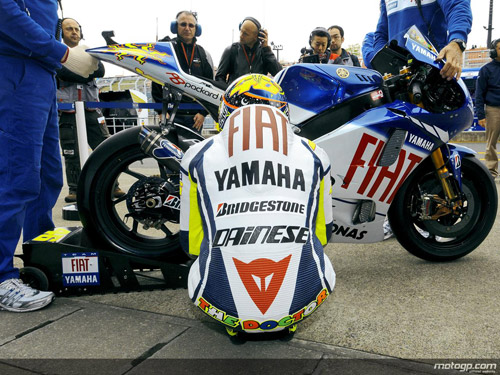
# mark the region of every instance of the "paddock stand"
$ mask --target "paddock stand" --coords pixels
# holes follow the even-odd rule
[[[143,258],[115,250],[95,247],[82,227],[60,227],[45,233],[23,244],[23,254],[18,255],[24,262],[24,268],[20,269],[21,278],[24,282],[39,290],[51,290],[59,295],[97,294],[160,289],[186,288],[189,269],[191,262],[180,250],[179,256],[165,260]]]

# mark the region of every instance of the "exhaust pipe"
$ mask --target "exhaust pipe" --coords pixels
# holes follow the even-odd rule
[[[180,172],[180,164],[183,157],[184,153],[178,146],[166,138],[167,133],[165,134],[161,134],[144,126],[143,126],[139,134],[138,140],[142,151],[155,159],[161,164],[171,170],[176,172]]]

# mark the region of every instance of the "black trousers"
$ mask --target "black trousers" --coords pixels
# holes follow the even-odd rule
[[[81,170],[79,155],[76,122],[76,113],[60,112],[59,125],[61,150],[64,157],[67,183],[70,191],[76,193],[76,191]],[[105,124],[101,124],[97,119],[103,116],[101,110],[89,111],[85,110],[85,115],[87,135],[87,142],[93,151],[102,141],[111,136]]]

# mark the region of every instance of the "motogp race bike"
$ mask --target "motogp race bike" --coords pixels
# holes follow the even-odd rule
[[[332,166],[334,227],[331,242],[370,243],[384,240],[383,224],[387,216],[396,238],[405,249],[417,257],[432,261],[449,261],[466,255],[479,246],[491,230],[497,211],[497,190],[491,175],[470,149],[447,142],[473,123],[473,103],[463,80],[443,80],[439,73],[442,63],[436,63],[437,52],[415,27],[409,30],[405,47],[390,44],[377,54],[372,65],[385,75],[373,70],[337,65],[297,64],[283,69],[275,78],[284,91],[290,105],[290,120],[296,133],[313,141],[328,153]],[[143,44],[116,44],[88,50],[93,56],[128,69],[165,86],[164,94],[174,105],[169,120],[159,126],[135,127],[120,132],[104,142],[91,154],[82,171],[77,195],[80,218],[89,235],[99,243],[125,253],[151,258],[183,259],[179,241],[179,164],[187,147],[204,139],[186,127],[175,123],[175,115],[182,95],[196,99],[215,120],[224,91],[213,81],[198,78],[183,72],[170,42]],[[121,198],[112,198],[116,182],[127,194]]]

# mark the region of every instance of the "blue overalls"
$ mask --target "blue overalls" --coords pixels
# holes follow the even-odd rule
[[[29,240],[54,227],[52,219],[52,209],[56,202],[62,187],[62,166],[59,146],[56,95],[55,71],[67,48],[54,38],[57,22],[57,0],[45,1],[28,0],[20,2],[15,0],[0,0],[0,282],[7,279],[19,277],[19,271],[13,267],[13,256],[22,231],[24,241]]]

